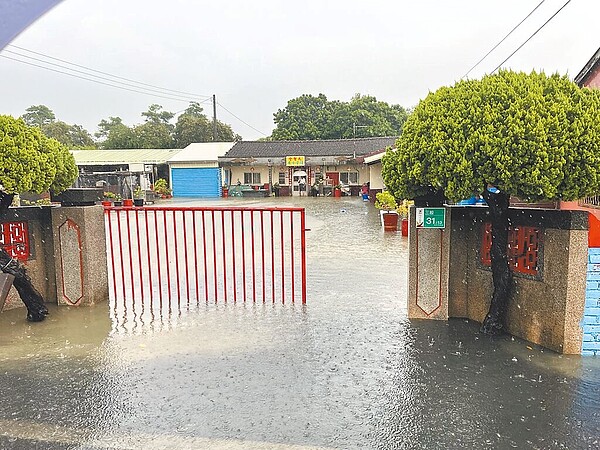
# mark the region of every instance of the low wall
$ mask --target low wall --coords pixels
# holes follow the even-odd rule
[[[51,207],[23,207],[21,208],[10,208],[6,211],[0,213],[0,222],[1,230],[0,245],[5,248],[10,247],[18,254],[17,258],[26,265],[28,274],[32,280],[34,286],[46,300],[56,301],[56,280],[54,268],[54,256],[55,252],[52,228]],[[10,290],[3,310],[24,306],[13,286]]]
[[[511,251],[513,255],[514,293],[508,305],[507,328],[509,333],[561,353],[580,354],[583,335],[581,325],[585,300],[587,261],[587,212],[511,208],[510,215],[514,229]],[[486,207],[446,207],[446,230],[417,230],[412,219],[410,244],[411,260],[417,246],[419,250],[419,259],[410,265],[411,271],[417,273],[409,276],[409,316],[417,318],[435,318],[460,317],[482,322],[488,310],[493,289],[491,269],[485,265],[490,261],[483,244],[489,239],[484,228],[489,216]],[[429,315],[426,308],[410,306],[418,303],[425,304],[426,299],[436,308]],[[419,288],[419,283],[428,285],[426,294]]]
[[[93,304],[108,299],[108,287],[106,263],[106,247],[103,208],[99,206],[75,207],[55,207],[54,206],[12,208],[0,214],[0,225],[2,233],[0,245],[24,264],[35,288],[41,293],[46,302],[77,306]],[[24,306],[13,286],[9,293],[4,309],[10,309]]]

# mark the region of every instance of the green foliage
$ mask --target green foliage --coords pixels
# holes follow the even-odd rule
[[[170,195],[171,193],[171,189],[169,188],[166,180],[162,178],[160,178],[155,182],[154,187],[154,192],[160,195]]]
[[[162,110],[162,106],[156,104],[150,105],[147,111],[140,114],[146,119],[144,123],[130,127],[124,124],[120,117],[110,117],[101,121],[98,126],[99,130],[96,134],[102,148],[109,149],[160,148],[183,148],[193,142],[213,142],[213,123],[203,114],[203,110],[199,103],[191,102],[189,106],[177,119],[176,125],[172,125],[169,121],[174,117],[173,113]],[[241,139],[241,137],[233,132],[230,126],[217,120],[217,141],[228,142]]]
[[[26,109],[26,113],[22,115],[22,118],[27,125],[39,127],[45,136],[55,139],[65,146],[69,149],[92,149],[96,147],[94,142],[89,132],[79,125],[70,125],[62,121],[56,119],[54,112],[45,105],[35,105]]]
[[[69,187],[77,176],[77,168],[73,157],[64,146],[57,141],[44,136],[38,127],[28,127],[22,119],[16,119],[10,116],[0,116],[0,184],[4,192],[9,193],[29,192],[40,193],[50,189],[58,193]]]
[[[481,192],[488,183],[507,193],[528,201],[547,199],[571,200],[600,192],[600,91],[579,88],[566,77],[533,72],[529,74],[502,71],[481,79],[460,81],[452,87],[443,87],[423,99],[405,123],[403,132],[396,144],[397,150],[388,150],[382,160],[382,174],[387,188],[398,198],[413,198],[433,190],[442,190],[447,198],[457,201]]]
[[[144,198],[144,191],[142,190],[140,185],[137,185],[133,192],[133,193],[134,198],[141,199],[139,198]]]
[[[375,207],[379,209],[386,210],[396,210],[398,207],[395,197],[388,191],[378,192],[376,195]]]
[[[42,127],[51,123],[55,121],[56,117],[54,113],[51,109],[44,105],[33,105],[26,109],[26,112],[22,116],[22,118],[27,125],[32,126]]]
[[[353,97],[350,102],[328,101],[325,95],[320,94],[316,97],[311,95],[303,95],[289,101],[284,109],[277,111],[274,115],[274,120],[276,127],[272,134],[271,139],[276,140],[303,140],[334,139],[359,137],[390,136],[399,135],[407,116],[406,110],[398,105],[392,105],[379,101],[374,96],[362,96],[358,94]]]

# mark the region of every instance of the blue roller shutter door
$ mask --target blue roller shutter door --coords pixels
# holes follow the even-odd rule
[[[173,168],[171,172],[172,180],[173,196],[178,197],[221,197],[221,170],[218,168]]]

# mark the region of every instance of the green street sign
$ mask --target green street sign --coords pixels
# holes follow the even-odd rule
[[[416,228],[432,228],[441,229],[445,228],[445,208],[416,208]]]

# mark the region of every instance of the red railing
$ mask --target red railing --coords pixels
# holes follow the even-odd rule
[[[111,301],[126,308],[133,303],[171,309],[203,302],[273,302],[300,301],[306,304],[305,212],[303,208],[165,207],[133,208],[109,207],[104,209],[107,240],[109,287]]]

